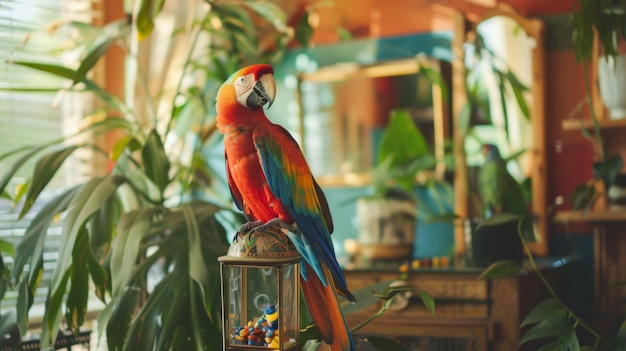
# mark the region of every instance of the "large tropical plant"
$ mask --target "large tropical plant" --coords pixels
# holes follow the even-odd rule
[[[22,148],[0,156],[0,160],[13,161],[0,177],[0,194],[13,200],[21,218],[32,217],[23,238],[16,248],[12,267],[2,275],[2,293],[6,284],[18,291],[16,319],[22,337],[28,329],[28,313],[43,270],[43,247],[50,227],[60,223],[62,233],[58,261],[51,278],[41,334],[41,349],[47,349],[55,341],[62,319],[75,332],[84,323],[91,291],[106,305],[98,318],[99,335],[106,334],[109,350],[217,350],[221,348],[219,288],[217,257],[226,252],[228,231],[237,224],[237,216],[229,212],[230,198],[220,196],[220,182],[211,169],[205,145],[214,140],[214,98],[218,85],[241,65],[278,60],[293,37],[285,12],[274,3],[263,1],[209,1],[183,7],[173,2],[143,0],[136,4],[131,23],[121,20],[100,27],[78,22],[67,23],[78,33],[71,48],[81,56],[78,66],[70,67],[42,62],[13,60],[12,64],[24,66],[64,78],[66,84],[58,91],[96,96],[102,108],[85,118],[85,126],[77,133],[62,139]],[[109,167],[106,171],[59,193],[43,204],[41,200],[51,180],[76,152],[85,148],[106,157]],[[92,78],[91,72],[112,44],[120,47],[127,53],[127,85],[132,93],[124,99],[109,93]],[[15,174],[32,161],[34,165],[30,176],[15,193],[9,190]],[[155,53],[155,47],[166,51],[156,70],[150,71],[149,52]],[[306,14],[299,13],[303,21],[293,21],[305,35],[296,37],[305,41],[310,32],[306,25]],[[159,15],[174,18],[171,31],[158,27]],[[108,150],[95,142],[102,134],[116,140]],[[13,89],[24,91],[40,91],[40,87],[22,86]],[[4,315],[0,322],[12,321]]]

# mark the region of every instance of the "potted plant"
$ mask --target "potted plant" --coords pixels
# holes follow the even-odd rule
[[[240,219],[229,213],[231,199],[220,200],[220,188],[227,189],[211,169],[204,146],[214,139],[214,95],[218,86],[238,67],[255,62],[266,62],[280,57],[292,36],[287,29],[285,13],[272,2],[240,2],[198,3],[197,11],[177,12],[171,7],[140,0],[131,16],[132,24],[122,20],[99,26],[77,22],[68,23],[78,35],[73,54],[80,53],[81,61],[74,67],[31,61],[14,60],[11,64],[24,66],[64,78],[67,84],[58,90],[93,95],[103,104],[100,113],[84,117],[91,121],[75,135],[14,151],[0,157],[13,162],[0,176],[0,194],[14,202],[21,218],[32,216],[23,238],[16,246],[12,265],[8,267],[0,260],[3,273],[2,287],[7,282],[18,293],[15,319],[2,315],[0,329],[6,331],[17,325],[20,339],[28,330],[28,313],[44,269],[42,248],[48,239],[48,228],[60,220],[61,232],[59,256],[50,281],[40,337],[42,350],[55,342],[62,320],[75,333],[85,321],[88,301],[93,293],[105,306],[98,316],[98,335],[105,334],[109,350],[220,350],[221,346],[219,282],[218,257],[227,251],[230,228],[236,228]],[[72,154],[81,149],[91,149],[107,158],[109,167],[105,174],[91,177],[84,182],[61,192],[42,205],[42,194]],[[126,77],[138,97],[125,100],[109,93],[91,79],[91,71],[112,44],[124,49],[135,74]],[[169,77],[148,73],[145,60],[154,44],[170,50],[157,71]],[[152,38],[160,11],[172,11],[166,14],[181,28],[173,28],[161,38]],[[32,175],[16,193],[8,189],[15,175],[29,161],[33,161]],[[107,150],[96,144],[95,137],[116,131],[114,145]],[[259,43],[261,33],[278,41]],[[172,90],[158,84],[164,81],[176,82]],[[38,87],[20,86],[15,89],[39,91]],[[181,60],[170,60],[176,53]],[[12,252],[2,245],[1,252]]]
[[[357,200],[357,209],[359,249],[359,257],[370,259],[406,259],[412,256],[419,200],[416,191],[418,184],[433,189],[432,193],[436,196],[451,192],[443,180],[437,180],[434,176],[434,168],[437,162],[434,154],[430,151],[426,140],[412,119],[408,109],[400,108],[391,111],[388,125],[381,136],[375,165],[372,171],[373,193]],[[443,186],[444,190],[436,188]]]

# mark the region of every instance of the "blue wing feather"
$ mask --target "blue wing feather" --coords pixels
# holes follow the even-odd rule
[[[290,237],[304,258],[314,270],[322,282],[328,285],[320,264],[320,260],[329,268],[334,280],[342,294],[350,296],[343,273],[337,262],[332,241],[330,237],[330,229],[332,229],[332,221],[325,198],[319,186],[315,181],[300,149],[293,137],[282,126],[270,124],[256,127],[253,136],[261,164],[270,189],[281,202],[302,232],[302,236],[291,232]]]

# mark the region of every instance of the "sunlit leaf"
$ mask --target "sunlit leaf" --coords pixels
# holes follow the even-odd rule
[[[80,61],[80,65],[76,70],[73,82],[75,84],[84,80],[87,74],[106,52],[112,43],[120,37],[125,35],[129,32],[130,26],[126,25],[126,18],[106,24],[108,25],[102,30],[102,35],[95,39],[96,44],[92,47],[86,56]],[[115,30],[111,30],[114,28],[118,28]]]
[[[28,151],[18,159],[12,162],[11,166],[8,171],[3,174],[2,178],[0,178],[0,191],[4,192],[7,185],[16,172],[32,157],[39,152],[45,148],[50,145],[37,145],[39,146],[30,147],[26,148]]]
[[[165,0],[144,0],[140,2],[140,6],[139,11],[136,17],[136,25],[138,32],[139,36],[139,40],[143,39],[150,35],[154,27],[154,21],[155,17],[159,14],[162,9]]]
[[[47,186],[49,182],[63,164],[67,157],[68,157],[81,146],[76,145],[71,145],[58,150],[56,150],[41,157],[36,163],[23,207],[18,218],[22,218],[30,209],[43,189]]]
[[[273,25],[278,32],[286,32],[287,30],[286,23],[287,17],[284,11],[276,4],[272,2],[266,1],[247,1],[242,3],[251,9]]]
[[[477,279],[490,278],[507,277],[511,277],[518,276],[522,271],[522,267],[520,263],[515,261],[509,260],[501,260],[493,263],[489,266],[481,273]]]

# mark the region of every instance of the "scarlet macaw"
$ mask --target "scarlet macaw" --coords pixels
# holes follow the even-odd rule
[[[228,183],[236,206],[243,211],[249,222],[243,226],[247,230],[260,226],[277,224],[288,229],[289,236],[303,258],[301,269],[302,288],[309,311],[325,343],[330,344],[333,351],[354,351],[353,341],[340,309],[335,291],[354,303],[355,298],[348,290],[345,278],[336,259],[330,235],[334,227],[325,196],[313,176],[302,152],[297,143],[287,130],[269,120],[264,113],[263,105],[271,106],[275,96],[276,88],[272,66],[265,64],[257,64],[240,69],[222,84],[216,97],[217,123],[220,132],[224,134],[224,143]]]

